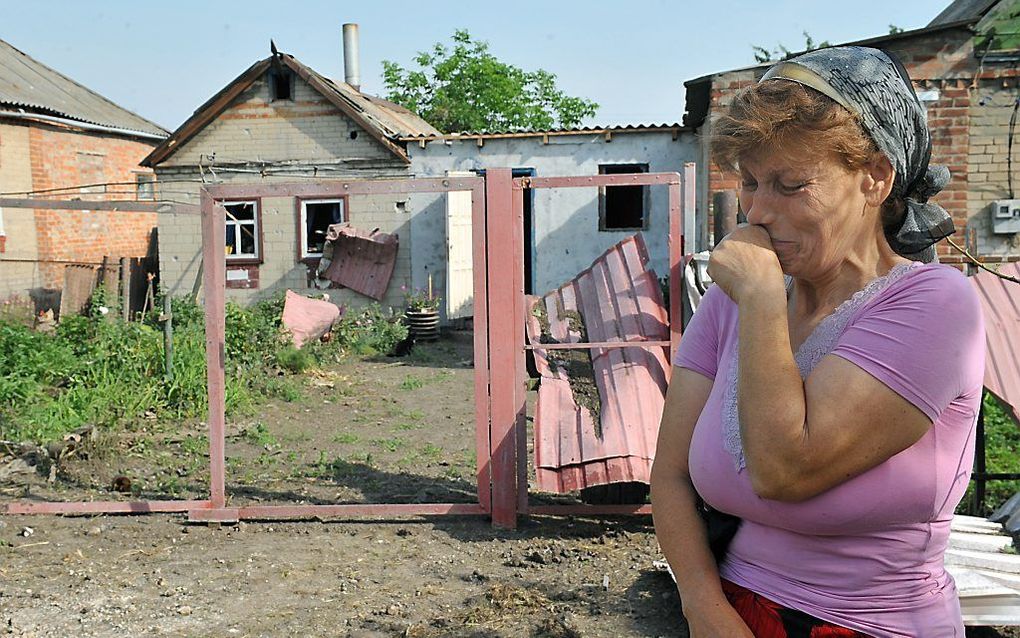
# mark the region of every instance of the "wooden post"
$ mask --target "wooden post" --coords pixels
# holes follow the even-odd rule
[[[130,259],[123,256],[120,260],[120,274],[122,317],[125,322],[130,320],[131,282],[131,272]]]
[[[173,342],[172,309],[171,298],[168,292],[164,291],[163,304],[163,314],[161,318],[163,322],[164,334],[165,378],[167,382],[172,382],[174,377],[173,364]]]

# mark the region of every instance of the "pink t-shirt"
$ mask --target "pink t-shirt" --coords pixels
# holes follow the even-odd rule
[[[973,461],[974,429],[982,392],[985,349],[983,320],[977,296],[962,273],[945,265],[901,265],[844,304],[819,326],[796,355],[803,375],[813,348],[816,360],[827,352],[858,365],[925,413],[934,424],[917,443],[876,467],[802,503],[793,504],[763,499],[755,494],[743,464],[735,418],[734,395],[738,320],[737,306],[717,286],[709,289],[684,335],[673,363],[714,379],[713,389],[696,425],[689,453],[690,474],[696,490],[711,506],[745,519],[720,567],[721,576],[784,605],[878,638],[887,636],[937,638],[964,635],[956,586],[942,564],[954,510],[966,489]]]

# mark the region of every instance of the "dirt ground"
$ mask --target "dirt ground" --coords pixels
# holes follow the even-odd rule
[[[0,634],[47,637],[198,636],[505,636],[686,637],[679,599],[669,578],[651,566],[660,557],[649,517],[522,519],[517,531],[495,531],[485,518],[439,517],[386,521],[245,522],[221,527],[188,524],[183,515],[69,517],[0,515]],[[471,352],[468,344],[452,341],[418,347],[409,359],[352,358],[325,371],[302,375],[300,390],[228,420],[227,468],[229,503],[470,502],[475,499]],[[91,439],[50,467],[45,458],[0,459],[0,503],[19,498],[54,500],[205,497],[207,442],[201,422],[164,423],[152,418],[124,432]],[[1013,635],[984,629],[968,635],[990,638]]]

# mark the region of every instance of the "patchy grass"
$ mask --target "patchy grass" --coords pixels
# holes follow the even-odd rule
[[[424,382],[421,378],[414,375],[406,375],[402,382],[400,383],[399,388],[406,391],[419,389],[424,386]]]

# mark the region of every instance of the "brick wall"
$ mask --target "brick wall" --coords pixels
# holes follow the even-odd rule
[[[3,251],[0,251],[0,260],[4,261],[0,269],[0,301],[12,295],[26,295],[26,291],[41,286],[41,277],[38,269],[35,216],[34,210],[6,208],[1,211],[5,238]],[[29,156],[29,127],[24,125],[0,124],[0,192],[30,191],[32,187],[32,177]]]
[[[36,191],[75,185],[121,182],[125,185],[91,187],[69,192],[68,196],[87,198],[91,196],[104,199],[134,199],[136,173],[143,170],[137,165],[151,150],[154,144],[94,133],[81,133],[36,124],[28,129],[32,187]],[[98,263],[105,255],[135,257],[146,256],[151,232],[156,226],[156,214],[88,210],[84,204],[82,210],[35,210],[39,285],[50,288],[60,288],[63,278],[64,262]]]
[[[215,161],[220,164],[245,162],[354,159],[391,160],[395,157],[360,127],[342,115],[337,108],[300,78],[295,78],[294,100],[270,101],[269,86],[263,77],[241,94],[229,107],[162,163],[160,167],[196,166],[202,156],[215,156]]]
[[[259,79],[212,122],[155,169],[161,194],[172,188],[176,199],[198,204],[202,178],[228,184],[308,183],[314,175],[328,180],[409,177],[408,167],[302,80],[295,77],[294,101],[271,101],[267,82]],[[287,288],[306,293],[317,292],[308,286],[309,267],[299,260],[297,242],[298,205],[294,198],[266,198],[261,201],[262,263],[246,268],[249,283],[233,283],[227,292],[228,298],[245,304]],[[164,213],[159,220],[160,267],[162,284],[174,295],[190,293],[198,276],[202,243],[199,217]],[[357,227],[398,233],[400,241],[395,271],[382,304],[397,307],[403,306],[401,284],[410,285],[410,214],[397,210],[396,202],[406,200],[407,196],[351,197],[348,202],[348,218]],[[346,289],[327,290],[333,302],[353,307],[373,301]],[[291,170],[288,175],[252,173],[252,168],[265,162],[288,163]]]
[[[971,105],[970,145],[968,159],[970,180],[967,205],[972,232],[968,238],[971,248],[976,250],[987,261],[1016,259],[1019,253],[1016,235],[996,235],[992,232],[989,205],[993,200],[1009,198],[1009,182],[1007,174],[1008,134],[1009,122],[1016,97],[1016,80],[982,80],[976,88],[975,102]],[[1020,195],[1020,177],[1015,169],[1020,165],[1020,138],[1014,144],[1013,195]]]
[[[987,262],[1020,258],[1017,247],[1008,240],[991,236],[987,222],[987,202],[1005,195],[1005,141],[1010,109],[991,106],[995,104],[1011,104],[1017,86],[1016,71],[1003,65],[985,64],[979,71],[970,33],[961,28],[887,42],[882,45],[901,59],[919,91],[927,91],[938,98],[926,103],[933,142],[932,162],[949,166],[953,176],[950,184],[934,199],[952,214],[958,230],[953,240],[962,245],[967,240]],[[767,68],[763,67],[719,74],[713,79],[709,116],[701,132],[705,141],[711,135],[711,116],[731,100],[736,92],[755,81]],[[703,165],[709,168],[702,172],[698,205],[711,212],[712,193],[737,187],[737,179],[724,175],[709,161],[706,142],[702,151]],[[943,241],[938,248],[941,262],[961,264],[966,260]]]

